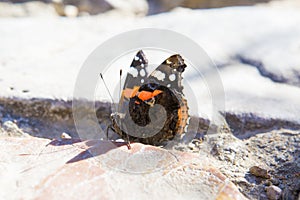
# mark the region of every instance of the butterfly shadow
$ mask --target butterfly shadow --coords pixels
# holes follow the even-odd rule
[[[78,149],[81,152],[71,159],[66,162],[66,164],[68,164],[78,162],[87,159],[103,155],[112,150],[125,145],[125,147],[127,143],[123,142],[114,142],[107,140],[95,140],[97,139],[92,140],[88,140],[84,141],[79,139],[63,139],[61,140],[54,140],[50,142],[47,146],[49,145],[54,146],[71,145]]]

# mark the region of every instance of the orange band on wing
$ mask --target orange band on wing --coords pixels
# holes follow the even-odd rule
[[[163,92],[160,90],[156,90],[152,92],[147,91],[143,91],[139,92],[138,97],[140,99],[143,101],[149,100],[150,99],[156,96],[161,93]]]
[[[145,91],[140,91],[140,92],[138,91],[140,87],[135,86],[133,89],[129,88],[125,88],[122,93],[124,97],[130,99],[128,98],[133,98],[135,96],[139,96],[137,97],[143,101],[149,100],[150,99],[156,96],[161,93],[163,92],[160,90],[154,90],[153,92]]]
[[[152,92],[146,91],[141,91],[140,93],[139,91],[138,98],[141,99],[143,101],[147,100],[151,98],[152,98]]]

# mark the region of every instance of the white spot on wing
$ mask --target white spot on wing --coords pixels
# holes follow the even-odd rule
[[[168,60],[166,60],[166,63],[170,65],[171,63],[172,65],[172,62]]]
[[[190,124],[190,118],[189,116],[186,123],[189,124]]]
[[[142,69],[140,70],[140,74],[143,78],[146,74],[146,73],[144,69]]]
[[[154,72],[153,76],[157,78],[158,80],[163,81],[164,81],[165,77],[166,77],[165,73],[162,72],[158,70]]]
[[[138,75],[138,70],[136,68],[132,68],[129,72],[129,75],[130,73],[133,77],[137,77]]]
[[[144,79],[141,79],[141,83],[144,83]]]
[[[185,126],[184,131],[186,134],[188,131],[188,126]]]
[[[135,61],[139,60],[139,57],[138,56],[135,56],[134,60],[137,60]]]
[[[168,84],[167,86],[168,88],[171,87],[171,84]]]
[[[169,79],[170,81],[174,81],[176,78],[175,74],[171,74],[170,76],[169,74]]]

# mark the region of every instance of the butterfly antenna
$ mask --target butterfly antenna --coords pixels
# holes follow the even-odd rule
[[[100,76],[108,93],[110,97],[112,102],[114,105],[115,107],[115,104],[111,94],[109,90],[103,77],[102,73],[100,73]],[[116,110],[116,107],[115,108]]]
[[[119,87],[119,102],[121,102],[122,92],[122,69],[120,69],[120,73],[119,76],[120,74],[119,79],[120,82]],[[120,108],[120,104],[118,104],[118,112]]]

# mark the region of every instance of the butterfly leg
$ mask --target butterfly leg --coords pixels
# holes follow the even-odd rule
[[[128,133],[127,135],[126,133],[127,139],[126,143],[127,142],[128,143],[126,144],[129,151],[131,148],[129,137]]]
[[[107,126],[106,131],[106,139],[109,140],[108,133],[109,135],[109,129],[113,131],[115,130],[113,129],[112,124],[111,124]]]
[[[109,130],[111,130],[115,132],[116,132],[116,131],[113,126],[112,124],[111,124],[107,126],[106,131],[106,136],[107,140],[109,140],[108,136]],[[131,150],[130,139],[129,141],[129,136],[130,135],[126,134],[126,141],[124,142],[128,143],[126,145],[129,151],[130,148]]]

